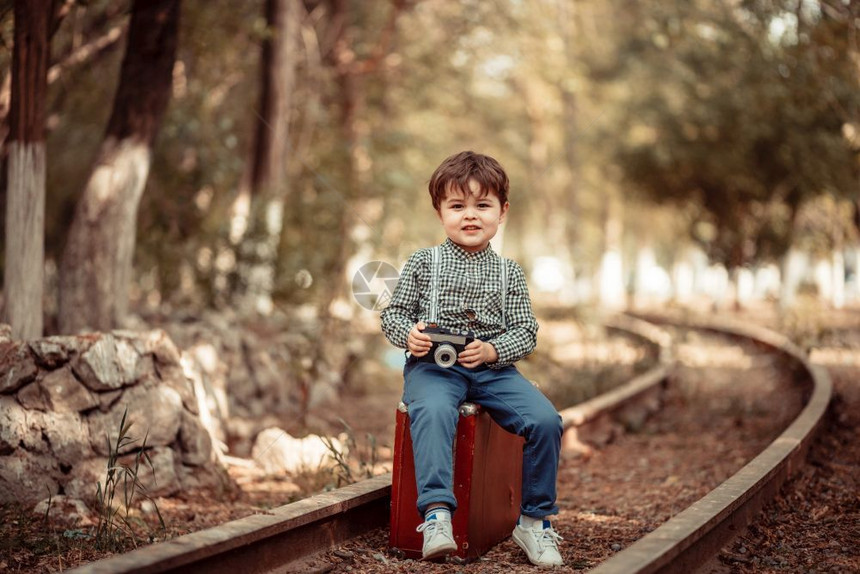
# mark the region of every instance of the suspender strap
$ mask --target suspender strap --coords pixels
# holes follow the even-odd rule
[[[506,312],[506,296],[508,288],[507,267],[507,260],[503,257],[499,256],[500,261],[501,291],[501,302],[502,326],[507,331]]]
[[[431,253],[431,293],[430,298],[429,323],[437,323],[439,311],[439,282],[441,263],[441,259],[440,246],[437,245],[432,248]]]
[[[437,323],[439,312],[439,290],[441,263],[441,246],[437,245],[431,249],[431,288],[429,314],[429,323]],[[506,296],[508,288],[508,271],[507,260],[503,257],[499,256],[501,284],[501,303],[502,327],[507,330],[506,313]]]

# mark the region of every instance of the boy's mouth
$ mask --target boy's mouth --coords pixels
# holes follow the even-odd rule
[[[470,226],[472,225],[468,226],[464,226],[462,229],[465,231],[475,231],[480,230],[480,227],[476,226]]]

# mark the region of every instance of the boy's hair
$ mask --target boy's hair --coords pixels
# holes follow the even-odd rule
[[[446,158],[434,172],[428,185],[433,207],[438,211],[450,188],[469,194],[469,180],[474,179],[479,186],[479,193],[484,196],[491,192],[495,192],[502,205],[506,204],[509,190],[509,179],[503,168],[494,158],[470,151],[464,151]]]

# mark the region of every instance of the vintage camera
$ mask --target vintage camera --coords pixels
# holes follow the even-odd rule
[[[465,346],[474,341],[474,335],[470,332],[462,332],[440,327],[436,324],[430,323],[423,331],[423,333],[430,336],[432,344],[430,351],[425,355],[417,359],[423,362],[435,362],[439,367],[448,368],[456,364],[459,353],[464,350]]]

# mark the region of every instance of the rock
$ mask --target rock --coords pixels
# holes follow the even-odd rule
[[[99,408],[101,412],[108,412],[110,409],[122,395],[123,393],[122,389],[118,389],[113,391],[108,391],[97,393],[97,395],[99,402]]]
[[[219,354],[217,350],[212,344],[205,343],[201,343],[193,346],[188,352],[192,357],[194,361],[202,370],[206,374],[211,376],[223,372],[223,363],[219,358]]]
[[[179,432],[179,443],[181,450],[181,459],[183,464],[194,466],[199,466],[204,464],[213,460],[212,441],[210,435],[197,417],[184,410],[181,414],[181,422]]]
[[[140,355],[128,341],[115,338],[112,334],[100,335],[98,340],[93,344],[73,362],[73,368],[75,373],[88,388],[94,391],[105,391],[117,389],[131,384],[136,380],[137,364],[140,359]]]
[[[388,564],[388,560],[387,559],[383,554],[379,553],[374,553],[372,556],[374,559],[387,565]]]
[[[140,357],[135,367],[135,371],[133,379],[136,382],[140,382],[148,379],[155,380],[159,378],[158,373],[155,367],[155,362],[152,356],[146,355]]]
[[[43,420],[43,434],[46,438],[50,448],[60,464],[72,466],[82,459],[92,456],[91,438],[89,434],[89,427],[77,412],[64,412],[62,413],[54,413],[49,416],[45,416]]]
[[[58,495],[38,502],[32,511],[33,515],[41,518],[47,515],[52,524],[58,524],[67,529],[90,527],[94,525],[97,519],[96,513],[88,508],[84,501],[63,495]]]
[[[29,346],[35,357],[38,364],[43,367],[49,369],[55,369],[63,365],[68,362],[72,353],[83,351],[83,346],[79,338],[66,336],[54,336],[35,340],[29,342]]]
[[[182,367],[178,365],[162,365],[156,364],[154,367],[158,378],[162,383],[167,385],[174,389],[180,396],[184,407],[189,411],[195,414],[199,414],[199,409],[197,399],[195,396],[192,382],[186,375]]]
[[[338,390],[341,386],[341,382],[339,376],[331,370],[327,370],[320,373],[319,377],[314,381],[310,388],[310,395],[308,401],[308,409],[323,408],[327,405],[337,404],[338,400]]]
[[[107,456],[109,451],[104,437],[109,437],[111,448],[115,448],[123,413],[128,408],[127,423],[131,425],[128,436],[135,439],[120,448],[120,454],[126,453],[141,447],[145,438],[146,445],[151,447],[168,445],[174,442],[180,425],[182,408],[182,401],[177,392],[165,385],[138,385],[125,391],[121,399],[114,404],[108,412],[94,412],[88,418],[92,446],[96,453]]]
[[[120,455],[132,465],[136,451],[145,444],[153,466],[141,460],[138,477],[152,495],[173,495],[182,487],[208,486],[230,488],[231,478],[215,461],[212,439],[197,415],[198,403],[191,380],[186,376],[178,349],[164,331],[157,330],[142,334],[122,331],[107,334],[93,333],[71,337],[50,337],[25,343],[3,338],[0,324],[0,400],[0,501],[38,501],[61,491],[72,499],[85,500],[93,509],[99,482],[105,485],[108,453],[115,448],[120,422],[127,408],[128,440],[124,441]],[[226,406],[225,380],[228,367],[213,345],[200,345],[200,372],[207,368],[205,387],[212,391],[210,376],[218,381],[215,390],[204,399],[222,411]],[[199,341],[211,335],[201,330]],[[76,503],[68,502],[70,516]]]
[[[174,450],[166,447],[147,449],[148,459],[142,457],[137,468],[137,477],[144,489],[134,492],[133,505],[142,503],[147,497],[171,496],[178,492],[181,487]],[[95,504],[98,483],[105,484],[107,472],[107,458],[92,458],[83,461],[73,469],[64,487],[65,493],[69,496],[80,498],[90,504]],[[117,463],[133,471],[138,452],[122,456]],[[118,475],[117,498],[121,498],[125,476],[122,472]]]
[[[0,343],[0,393],[7,394],[14,392],[35,379],[38,371],[34,358],[29,351],[29,347],[25,343],[14,341]]]
[[[240,492],[225,468],[218,465],[209,465],[194,467],[180,465],[178,470],[180,474],[181,487],[187,491],[192,491],[200,489],[215,489],[223,493],[231,492],[235,494]]]
[[[170,496],[177,493],[180,489],[180,482],[176,470],[175,452],[171,448],[163,447],[157,447],[148,451],[148,458],[140,461],[137,476],[144,490],[136,493],[135,499],[139,504],[144,498],[142,494],[150,497],[165,496]],[[121,462],[131,468],[135,466],[134,458],[136,454],[122,458]]]
[[[277,364],[269,350],[258,345],[246,347],[249,349],[246,360],[252,373],[256,389],[265,396],[271,396],[275,397],[279,394],[279,390],[285,387],[283,383],[287,365]]]
[[[105,485],[107,473],[107,458],[99,457],[83,458],[76,463],[68,475],[63,479],[63,489],[66,496],[82,500],[93,508],[97,508],[97,496],[98,484]]]
[[[66,366],[49,372],[38,382],[47,397],[50,409],[57,413],[78,412],[87,410],[99,406],[99,398],[75,378],[70,367]]]
[[[141,512],[145,514],[151,515],[155,514],[158,510],[156,503],[151,500],[147,499],[141,502],[140,507]]]
[[[20,404],[25,408],[32,411],[37,411],[46,412],[50,410],[49,398],[42,387],[37,382],[33,382],[26,385],[19,390],[16,396]]]
[[[56,495],[59,491],[58,477],[62,475],[55,459],[49,455],[33,453],[20,449],[12,455],[0,457],[0,501],[9,502],[34,503],[48,496]]]
[[[244,418],[232,415],[228,421],[227,434],[228,441],[231,446],[231,452],[236,456],[250,459],[255,437],[262,430],[268,427],[276,426],[281,423],[278,417],[269,414],[261,417],[253,418]]]
[[[153,355],[158,363],[162,365],[179,365],[181,353],[167,333],[161,329],[157,329],[144,334],[144,345],[141,354],[148,353]]]
[[[6,396],[0,396],[0,454],[7,454],[11,455],[22,450],[34,452],[48,452],[47,445],[42,437],[42,421],[44,417],[44,413],[32,412],[21,406],[14,398]]]
[[[283,472],[293,474],[304,471],[314,471],[332,467],[336,464],[329,446],[325,443],[323,438],[317,435],[309,435],[303,438],[294,438],[285,431],[275,427],[264,430],[258,434],[252,449],[252,457],[267,473],[272,474]],[[336,438],[331,438],[332,445],[335,450],[346,455],[348,451],[343,441]]]
[[[221,362],[215,349],[211,344],[193,346],[190,351],[183,353],[181,361],[184,373],[194,393],[195,403],[200,405],[199,410],[207,412],[200,415],[206,415],[205,424],[219,439],[224,439],[223,421],[230,415],[230,409],[226,387],[227,366]],[[199,409],[189,409],[193,412]]]

